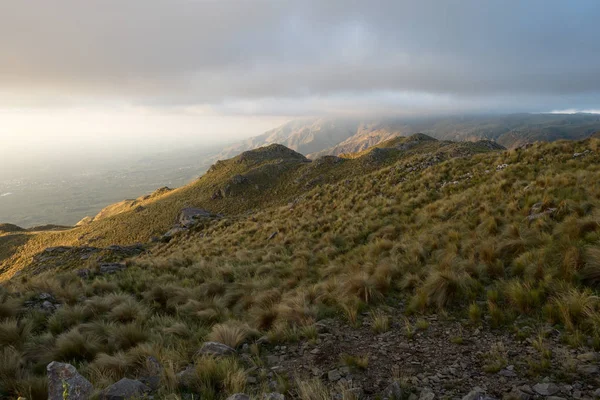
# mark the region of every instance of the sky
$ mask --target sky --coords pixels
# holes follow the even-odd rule
[[[98,1],[60,0],[32,2],[16,0],[3,0],[0,7],[0,169],[25,153],[31,158],[55,152],[84,154],[119,149],[160,148],[191,143],[220,143],[258,134],[296,117],[336,115],[399,115],[494,112],[536,112],[600,110],[600,43],[597,26],[600,19],[599,0],[556,1],[552,0],[360,0],[253,0],[106,0]]]

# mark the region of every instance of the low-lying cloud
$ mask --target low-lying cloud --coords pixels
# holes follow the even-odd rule
[[[356,0],[256,1],[146,0],[86,2],[74,0],[35,3],[11,1],[0,3],[0,107],[51,107],[88,104],[124,104],[154,108],[204,107],[223,114],[296,115],[369,112],[544,111],[564,109],[597,109],[600,99],[600,43],[597,39],[597,22],[600,18],[600,3],[595,0],[565,1],[543,0],[446,1]]]

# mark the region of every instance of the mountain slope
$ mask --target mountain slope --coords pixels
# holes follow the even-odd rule
[[[97,265],[69,247],[44,252],[42,261],[58,266],[41,273],[27,269],[3,287],[0,298],[2,359],[0,396],[14,398],[26,392],[31,399],[47,398],[45,374],[50,361],[70,362],[99,391],[125,377],[156,383],[155,398],[201,397],[222,400],[242,391],[260,399],[274,390],[290,398],[354,398],[357,391],[366,400],[388,397],[391,390],[407,398],[462,398],[478,385],[496,398],[527,398],[528,386],[560,393],[569,398],[592,397],[597,384],[596,349],[600,348],[600,185],[600,140],[545,142],[507,151],[492,142],[443,142],[422,134],[392,139],[358,155],[327,156],[312,162],[285,147],[275,145],[248,152],[219,163],[197,182],[159,197],[142,212],[126,212],[71,230],[74,237],[91,228],[122,241],[133,235],[143,237],[162,222],[162,215],[194,201],[214,212],[220,208],[222,217],[204,220],[168,242],[149,245],[144,253],[120,264]],[[66,232],[14,233],[0,238],[29,236],[29,241],[60,236]],[[216,348],[230,355],[215,357],[205,354]],[[68,253],[70,266],[61,270],[59,261]]]
[[[284,205],[297,200],[302,195],[316,186],[324,185],[366,174],[402,159],[414,159],[415,164],[432,165],[454,157],[464,157],[482,151],[472,143],[456,143],[447,141],[427,140],[415,140],[416,137],[403,139],[417,145],[401,146],[397,143],[390,143],[390,147],[385,149],[375,148],[356,157],[336,158],[322,158],[312,162],[302,155],[281,145],[272,145],[245,152],[231,159],[217,162],[201,178],[189,185],[132,202],[128,201],[107,207],[108,212],[91,222],[67,231],[28,233],[26,243],[9,257],[0,260],[0,280],[6,279],[30,264],[33,256],[47,247],[64,246],[91,246],[132,245],[159,237],[172,228],[181,210],[187,207],[200,207],[213,213],[233,217],[267,207]],[[483,151],[492,151],[500,149],[484,147]]]

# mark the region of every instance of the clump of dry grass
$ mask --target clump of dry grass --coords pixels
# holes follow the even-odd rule
[[[235,349],[245,341],[249,332],[249,328],[239,323],[231,322],[214,325],[208,337],[209,340],[225,344],[230,347]]]
[[[373,331],[378,334],[386,332],[390,329],[390,317],[386,314],[380,310],[371,312],[371,326]]]

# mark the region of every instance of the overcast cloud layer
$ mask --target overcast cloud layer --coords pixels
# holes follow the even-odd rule
[[[0,2],[0,107],[66,107],[76,104],[146,106],[152,108],[179,108],[188,112],[210,111],[225,114],[302,115],[353,112],[540,111],[560,109],[598,109],[600,104],[600,43],[598,29],[600,2],[596,0],[559,1],[543,0],[462,0],[410,1],[394,0],[354,1],[350,0],[246,1],[104,0],[100,1],[62,0],[32,2],[11,0]]]

